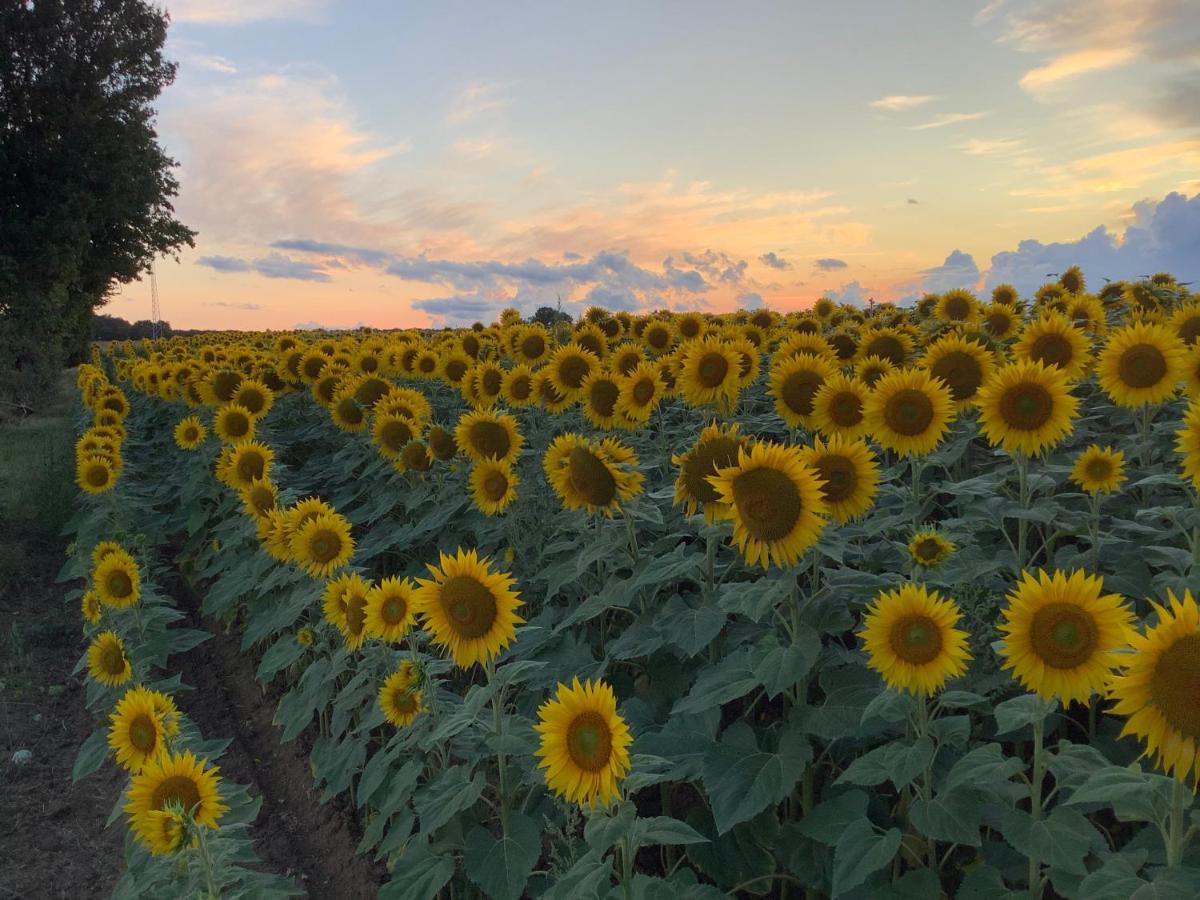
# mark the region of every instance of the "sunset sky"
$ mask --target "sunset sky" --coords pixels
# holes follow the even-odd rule
[[[729,310],[740,306],[805,307],[824,293],[849,302],[904,300],[924,291],[1012,282],[1024,292],[1077,261],[1093,283],[1171,268],[1185,282],[1200,276],[1200,3],[1189,0],[852,0],[836,3],[400,3],[378,0],[175,0],[167,52],[180,64],[177,81],[160,99],[159,135],[180,164],[177,215],[198,232],[195,249],[157,265],[163,317],[177,327],[264,329],[302,325],[387,327],[491,321],[501,307],[553,305]],[[131,319],[149,316],[149,283],[133,283],[104,310]]]

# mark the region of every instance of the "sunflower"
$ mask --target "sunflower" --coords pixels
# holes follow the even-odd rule
[[[583,413],[586,419],[599,429],[605,430],[613,428],[618,415],[617,404],[620,393],[620,385],[617,379],[602,366],[590,373],[581,386],[581,404]]]
[[[97,624],[101,621],[102,615],[102,606],[98,594],[93,590],[87,590],[81,595],[80,604],[82,617],[90,624]]]
[[[935,309],[935,315],[943,321],[958,324],[972,324],[977,320],[979,313],[979,303],[974,294],[964,289],[953,289],[943,294],[938,298]]]
[[[729,516],[733,522],[733,540],[748,563],[766,567],[773,561],[781,565],[792,565],[815,542],[826,525],[827,508],[823,498],[822,481],[818,472],[805,463],[799,448],[771,443],[758,443],[749,449],[739,448],[737,462],[718,471],[707,478],[718,494],[719,502],[729,505]]]
[[[214,418],[214,429],[219,438],[223,441],[230,444],[254,439],[255,423],[254,418],[246,408],[231,402],[220,407],[217,411]]]
[[[472,465],[469,478],[472,500],[481,511],[488,515],[497,515],[503,513],[516,497],[516,487],[519,483],[519,479],[510,464],[489,460]]]
[[[1125,479],[1125,461],[1124,453],[1111,447],[1103,447],[1093,444],[1077,457],[1069,478],[1088,494],[1106,494],[1117,490]]]
[[[385,395],[379,398],[374,405],[373,411],[376,416],[383,415],[401,415],[424,424],[429,418],[432,410],[427,398],[419,391],[414,389],[392,386]]]
[[[1184,392],[1193,400],[1200,398],[1200,342],[1189,347],[1185,355],[1183,370]]]
[[[365,622],[365,610],[366,600],[372,585],[358,574],[352,572],[341,574],[328,580],[322,590],[322,611],[325,619],[342,633],[346,632],[348,610],[352,600],[357,600]]]
[[[646,423],[665,393],[665,385],[657,366],[648,362],[641,362],[620,380],[617,404],[619,415],[618,421],[633,426]]]
[[[1091,348],[1087,335],[1064,316],[1056,312],[1046,312],[1025,326],[1012,350],[1015,360],[1029,360],[1039,362],[1046,366],[1060,369],[1071,379],[1081,378],[1091,361]]]
[[[949,678],[962,675],[971,656],[967,646],[968,634],[957,628],[961,616],[955,602],[921,586],[909,583],[894,591],[882,591],[868,608],[859,634],[868,655],[868,666],[880,673],[891,689],[929,696],[941,689]]]
[[[864,330],[859,344],[857,362],[861,365],[871,356],[883,358],[894,367],[904,366],[913,350],[913,339],[908,333],[892,327],[875,327]],[[871,381],[859,370],[859,376],[870,385]]]
[[[519,359],[527,364],[532,365],[543,361],[550,352],[550,344],[549,337],[544,328],[538,324],[525,325],[519,332],[519,338],[514,341],[514,346]]]
[[[869,390],[865,384],[856,378],[837,372],[824,381],[812,398],[812,422],[816,430],[826,437],[839,436],[849,441],[867,434],[865,411],[866,400]]]
[[[813,422],[814,398],[821,386],[836,373],[836,367],[826,358],[803,352],[781,358],[777,357],[771,368],[768,379],[768,392],[773,397],[776,411],[789,427],[811,427]]]
[[[880,380],[885,376],[897,370],[897,366],[888,359],[877,355],[862,356],[856,363],[854,369],[855,377],[863,383],[868,389],[873,390]]]
[[[552,487],[567,509],[583,508],[592,514],[600,512],[610,517],[626,502],[641,492],[644,478],[635,468],[639,462],[632,450],[609,437],[595,443],[577,434],[567,433],[555,438],[544,455],[543,466]]]
[[[412,598],[414,586],[409,580],[395,577],[388,577],[382,579],[367,592],[365,610],[367,634],[393,643],[401,641],[412,627],[415,621]]]
[[[1140,323],[1133,323],[1113,332],[1099,358],[1097,367],[1099,384],[1116,405],[1128,407],[1160,403],[1170,397],[1184,374],[1186,347],[1167,325]]]
[[[291,539],[291,556],[312,578],[324,578],[349,562],[355,547],[348,522],[337,512],[320,513],[294,529]]]
[[[982,329],[995,341],[1004,341],[1016,334],[1020,323],[1020,318],[1011,306],[999,303],[994,303],[983,310],[981,324]]]
[[[399,414],[375,415],[371,428],[373,442],[384,457],[391,460],[398,459],[405,446],[420,436],[421,426],[416,420]]]
[[[120,543],[112,541],[100,541],[94,546],[91,556],[91,560],[93,569],[97,566],[108,556],[113,553],[119,552],[126,553]]]
[[[1200,608],[1188,589],[1180,599],[1169,591],[1167,606],[1152,603],[1159,622],[1142,634],[1134,633],[1131,639],[1133,653],[1125,657],[1122,672],[1111,681],[1110,693],[1115,702],[1112,712],[1128,718],[1120,736],[1133,735],[1146,742],[1145,756],[1152,756],[1158,766],[1181,781],[1185,781],[1195,768],[1200,773],[1200,705],[1196,701],[1196,687],[1200,682]]]
[[[937,530],[927,529],[915,533],[908,545],[908,550],[913,563],[928,568],[933,568],[941,565],[956,548],[955,544],[947,539]]]
[[[896,370],[880,379],[867,399],[865,414],[870,432],[877,443],[903,456],[928,454],[936,447],[948,429],[952,417],[953,397],[944,382],[922,369]]]
[[[331,418],[335,426],[341,430],[350,433],[357,433],[365,430],[368,425],[367,416],[363,408],[352,394],[341,394],[335,397],[329,408]]]
[[[1087,294],[1080,294],[1071,297],[1067,302],[1064,314],[1075,327],[1094,334],[1101,334],[1105,331],[1107,326],[1104,307],[1101,301],[1095,295]]]
[[[627,724],[617,712],[615,697],[611,687],[602,681],[581,683],[576,677],[571,686],[559,683],[554,698],[543,703],[537,712],[539,720],[535,728],[541,736],[536,756],[540,757],[539,768],[544,769],[547,787],[568,801],[592,808],[597,804],[606,805],[620,798],[618,783],[630,770],[629,748],[632,738]]]
[[[239,493],[245,510],[254,519],[258,521],[265,520],[270,512],[276,508],[278,496],[276,486],[267,478],[255,479],[251,484],[240,489]]]
[[[714,421],[703,429],[694,445],[684,454],[672,456],[671,462],[680,468],[675,482],[674,505],[683,505],[686,514],[690,516],[702,511],[710,524],[729,510],[708,479],[719,470],[736,464],[739,450],[749,446],[748,439],[738,433],[738,423],[723,426]]]
[[[274,404],[275,395],[266,385],[259,381],[247,378],[242,381],[232,397],[232,402],[246,409],[253,418],[260,418],[266,415]]]
[[[588,376],[600,366],[600,358],[591,351],[574,344],[568,344],[555,351],[548,361],[546,369],[550,382],[559,396],[573,401],[579,397],[584,382]]]
[[[645,354],[639,346],[630,342],[626,342],[614,349],[610,364],[613,372],[621,376],[627,376],[641,365],[647,362]]]
[[[1103,692],[1120,660],[1119,652],[1128,646],[1132,633],[1133,614],[1118,594],[1102,594],[1102,578],[1077,570],[1067,574],[1056,570],[1052,576],[1041,570],[1035,575],[1027,571],[1009,595],[999,630],[1003,635],[1003,669],[1010,669],[1022,686],[1047,700],[1057,698],[1065,704],[1073,700],[1087,704],[1093,692]]]
[[[89,674],[98,683],[111,687],[126,683],[132,676],[132,667],[122,640],[115,632],[109,630],[97,634],[88,647],[87,655]]]
[[[432,426],[426,436],[430,450],[437,459],[445,461],[453,458],[458,453],[458,446],[454,436],[451,432],[440,426]]]
[[[174,439],[178,447],[185,450],[195,450],[202,444],[207,436],[207,430],[197,417],[191,415],[181,420],[174,429]]]
[[[472,358],[459,350],[451,350],[441,357],[439,364],[442,378],[451,385],[460,385],[471,370],[474,364]]]
[[[640,334],[642,342],[653,355],[658,356],[669,352],[672,346],[675,335],[674,331],[669,323],[662,320],[650,320]]]
[[[394,468],[399,472],[410,471],[424,472],[431,468],[433,459],[425,443],[419,440],[414,440],[405,445],[401,452],[399,459],[394,461]]]
[[[862,515],[872,506],[878,489],[879,471],[875,456],[864,440],[847,440],[835,435],[827,444],[819,438],[814,439],[812,446],[803,448],[800,455],[802,461],[816,471],[822,483],[821,493],[831,518],[840,525]]]
[[[1200,303],[1194,301],[1179,306],[1172,315],[1169,321],[1169,326],[1183,343],[1189,347],[1195,346],[1200,338]]]
[[[478,404],[482,406],[492,406],[502,395],[505,374],[505,370],[493,362],[481,362],[476,365],[473,371],[477,395]]]
[[[100,495],[110,490],[115,486],[117,479],[116,467],[113,461],[105,457],[94,455],[77,460],[76,468],[76,482],[79,487],[86,492],[93,495]]]
[[[489,459],[514,464],[523,444],[523,438],[518,431],[516,419],[510,415],[496,415],[487,411],[479,410],[462,415],[455,430],[457,445],[472,461],[481,462]]]
[[[378,693],[378,703],[387,721],[399,728],[408,726],[425,707],[422,702],[422,692],[415,687],[415,679],[412,663],[406,660],[397,671],[388,676]]]
[[[1200,491],[1200,402],[1192,402],[1184,416],[1181,429],[1176,432],[1175,451],[1183,456],[1181,467],[1183,476],[1191,480],[1194,487]]]
[[[132,778],[124,811],[130,816],[133,830],[144,845],[154,853],[170,852],[173,848],[163,849],[164,827],[158,812],[182,812],[199,826],[216,829],[220,818],[229,808],[221,802],[219,771],[218,767],[210,767],[206,759],[198,760],[190,750],[182,753],[163,754],[151,760]]]
[[[107,739],[109,747],[115,752],[117,764],[134,773],[141,771],[145,764],[163,751],[166,736],[163,722],[151,692],[140,685],[126,691],[110,715],[110,726]]]
[[[502,394],[504,401],[508,406],[516,408],[528,406],[535,402],[534,385],[534,378],[532,370],[526,365],[517,365],[506,372],[503,379]]]
[[[761,353],[758,346],[745,336],[726,341],[728,345],[737,357],[739,361],[737,379],[739,391],[754,383],[758,379],[761,368]]]
[[[981,429],[991,444],[1001,446],[1010,453],[1021,452],[1031,456],[1056,445],[1071,432],[1078,407],[1078,399],[1071,395],[1069,378],[1061,369],[1046,367],[1035,361],[1022,361],[1009,364],[997,370],[980,391],[979,401]]]
[[[818,334],[803,332],[794,332],[783,339],[775,350],[772,360],[773,364],[777,364],[784,359],[804,353],[819,357],[832,362],[839,362],[840,358],[831,345],[825,338]]]
[[[946,384],[957,408],[961,410],[973,405],[979,389],[993,368],[993,354],[979,343],[956,335],[947,335],[930,344],[919,366]]]
[[[136,604],[140,598],[140,577],[137,564],[131,555],[123,550],[108,553],[94,570],[93,577],[95,591],[103,604],[116,608],[127,608]]]
[[[228,449],[229,455],[223,468],[227,483],[236,488],[248,487],[257,480],[269,478],[271,464],[274,458],[274,453],[269,447],[261,443],[252,441],[239,443]]]
[[[514,580],[507,573],[492,571],[488,559],[480,560],[475,550],[463,551],[460,547],[455,556],[440,553],[440,566],[429,565],[431,579],[417,579],[418,589],[414,592],[413,601],[434,644],[448,650],[458,666],[466,668],[475,663],[487,664],[515,639],[515,626],[525,621],[515,612],[523,603],[513,588]]]
[[[679,391],[685,400],[694,407],[713,403],[726,409],[733,405],[740,389],[740,357],[727,343],[716,337],[707,337],[686,342],[680,348],[680,360],[681,366],[678,382]]]

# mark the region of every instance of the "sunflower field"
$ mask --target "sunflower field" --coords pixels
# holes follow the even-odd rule
[[[927,296],[913,307],[840,307],[825,298],[804,312],[626,314],[598,309],[550,330],[507,309],[496,324],[455,330],[211,334],[111,345],[79,370],[78,506],[62,580],[78,584],[89,700],[98,728],[80,750],[74,777],[119,765],[129,776],[111,819],[129,828],[121,897],[294,896],[301,888],[257,864],[253,824],[260,800],[219,772],[229,735],[203,735],[175,706],[184,683],[172,660],[221,628],[254,660],[282,742],[301,742],[322,797],[348,804],[361,828],[358,852],[387,864],[381,898],[922,898],[1194,898],[1200,895],[1200,606],[1200,301],[1166,274],[1089,293],[1077,268],[1025,299],[1003,285],[985,302],[966,290]]]

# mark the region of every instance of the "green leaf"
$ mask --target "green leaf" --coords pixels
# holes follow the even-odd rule
[[[84,741],[79,750],[72,771],[72,781],[76,782],[98,770],[102,764],[108,752],[107,732],[103,728],[93,733]]]
[[[791,792],[812,756],[811,747],[797,728],[785,727],[781,734],[778,753],[759,750],[752,726],[744,722],[737,722],[724,731],[720,743],[711,747],[704,757],[703,779],[711,804],[718,834],[723,834],[735,825],[754,816],[767,806],[778,803]]]
[[[672,716],[700,713],[745,695],[760,684],[754,669],[749,648],[742,648],[726,657],[714,666],[707,666],[701,672],[688,695],[676,703],[672,711]]]
[[[455,860],[450,852],[434,854],[426,844],[413,845],[399,858],[393,871],[393,878],[381,888],[378,896],[379,900],[428,900],[439,892],[455,873]]]
[[[1078,788],[1072,794],[1066,805],[1097,803],[1112,808],[1121,821],[1163,822],[1167,817],[1175,784],[1172,779],[1144,772],[1135,762],[1133,767],[1127,768],[1111,766],[1094,773]]]
[[[612,864],[595,851],[589,850],[565,873],[557,877],[546,893],[542,895],[542,900],[599,900],[601,890],[611,885],[612,871]]]
[[[518,813],[510,815],[507,835],[497,837],[484,827],[476,825],[467,836],[464,855],[464,867],[468,878],[494,900],[517,900],[523,893],[530,874],[542,853],[541,831],[531,818]]]
[[[292,634],[285,634],[274,643],[264,654],[260,662],[256,676],[259,681],[269,682],[277,672],[289,666],[301,657],[305,649]]]
[[[997,725],[997,734],[1001,735],[1010,733],[1044,719],[1054,711],[1056,705],[1053,701],[1048,702],[1033,694],[1025,694],[1000,703],[993,710]]]
[[[995,743],[989,743],[975,748],[957,761],[946,776],[942,790],[954,790],[960,787],[968,787],[974,789],[991,789],[1008,782],[1014,775],[1023,770],[1024,766],[1020,759],[1005,755],[1001,746]]]
[[[1035,821],[1029,813],[1013,808],[1006,810],[1002,818],[1000,830],[1011,845],[1027,857],[1034,857],[1054,868],[1076,875],[1087,875],[1087,870],[1084,861],[1093,843],[1101,840],[1095,830],[1085,817],[1077,811],[1063,807],[1057,807],[1045,818]]]
[[[821,645],[820,636],[812,629],[802,623],[793,643],[787,646],[776,646],[770,649],[755,668],[756,676],[765,689],[768,697],[772,699],[784,691],[796,685],[809,674],[820,655]]]
[[[986,697],[972,692],[960,690],[952,690],[941,693],[937,698],[938,704],[945,708],[966,708],[987,705],[989,701]]]
[[[634,821],[631,831],[634,847],[658,845],[682,845],[708,842],[706,838],[685,822],[669,817],[660,816],[647,818],[639,818]]]
[[[595,811],[588,816],[584,831],[585,841],[589,847],[599,853],[603,854],[620,842],[629,834],[636,816],[636,809],[633,803],[624,800],[617,807],[615,813],[605,810]]]
[[[436,778],[419,791],[413,803],[420,820],[422,833],[429,834],[449,821],[455,814],[472,806],[482,794],[487,781],[481,772],[471,778],[468,766],[454,766],[440,773]]]
[[[846,828],[855,821],[865,818],[869,799],[867,793],[858,789],[851,789],[817,805],[808,815],[795,823],[796,829],[802,834],[814,840],[829,846],[835,846]]]
[[[1138,876],[1138,870],[1145,864],[1146,853],[1143,851],[1130,856],[1116,854],[1107,859],[1101,867],[1088,875],[1079,885],[1079,896],[1094,900],[1126,900],[1135,896],[1140,888],[1147,886],[1146,882]]]
[[[895,741],[877,748],[855,759],[834,784],[846,783],[872,786],[891,780],[897,789],[907,786],[932,763],[935,749],[932,739],[923,737],[915,741]]]
[[[837,898],[860,885],[872,874],[890,864],[901,844],[902,835],[898,828],[892,828],[881,834],[868,819],[862,818],[848,826],[838,841],[834,854],[832,885],[832,897]]]
[[[674,644],[684,651],[689,658],[701,653],[720,632],[726,622],[727,614],[717,607],[703,603],[695,608],[691,607],[676,594],[655,621],[656,627]]]
[[[1005,884],[1002,875],[998,870],[987,865],[979,865],[966,874],[956,896],[956,900],[1021,900],[1029,896],[1027,891],[1019,892],[1009,890]]]
[[[911,824],[922,834],[935,840],[977,847],[981,845],[980,835],[982,806],[980,793],[964,786],[938,792],[931,800],[917,799],[913,801],[909,813]]]

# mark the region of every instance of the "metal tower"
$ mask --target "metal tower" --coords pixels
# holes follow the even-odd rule
[[[156,340],[162,337],[160,303],[155,270],[152,262],[150,269],[151,293],[152,306],[151,311],[151,335],[152,339]]]

